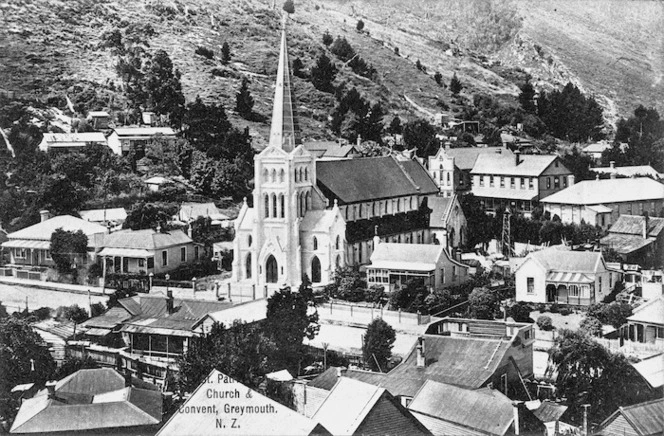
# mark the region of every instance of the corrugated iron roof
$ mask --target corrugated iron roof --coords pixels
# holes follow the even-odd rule
[[[476,161],[471,171],[471,174],[481,174],[496,175],[536,177],[540,175],[559,158],[555,155],[540,155],[524,154],[519,156],[519,164],[516,163],[516,157],[512,154],[500,153],[502,154],[485,154],[479,154]]]
[[[85,132],[81,133],[45,133],[42,138],[48,143],[50,147],[57,146],[61,143],[66,143],[73,144],[77,143],[83,146],[90,142],[101,143],[106,143],[106,138],[102,132]]]
[[[599,433],[611,423],[615,420],[618,415],[622,414],[639,436],[661,435],[664,430],[664,398],[655,400],[626,407],[621,407],[601,424]]]
[[[508,187],[503,188],[499,187],[490,187],[472,186],[472,192],[476,197],[495,198],[502,198],[512,200],[525,200],[529,201],[533,200],[538,196],[538,192],[536,190],[522,189],[512,189]]]
[[[617,221],[610,227],[609,232],[611,234],[622,234],[643,236],[644,225],[647,217],[634,215],[620,215]],[[648,217],[647,222],[647,237],[658,237],[664,230],[664,218],[654,217]]]
[[[443,197],[437,196],[429,198],[427,207],[428,206],[432,211],[429,218],[430,227],[435,228],[446,228],[447,221],[450,212],[453,205],[458,202],[456,195],[450,197]]]
[[[643,378],[647,381],[651,388],[656,389],[660,389],[664,384],[664,354],[657,354],[641,361],[637,363],[631,363],[631,364]]]
[[[95,222],[114,221],[123,221],[127,218],[127,214],[125,208],[110,208],[106,209],[102,209],[84,210],[79,212],[81,218],[87,221]]]
[[[107,233],[107,229],[103,226],[74,217],[70,215],[60,215],[9,234],[7,235],[10,240],[15,240],[19,239],[26,240],[31,240],[50,241],[52,235],[55,230],[61,228],[66,231],[71,231],[75,232],[81,230],[89,239],[88,245],[94,242],[94,238],[90,238],[91,235],[98,234],[103,234]]]
[[[649,178],[617,178],[613,179],[587,180],[579,182],[569,187],[544,198],[539,201],[544,203],[567,204],[583,205],[608,204],[624,202],[655,200],[661,200],[664,196],[664,185],[656,181]]]
[[[632,315],[628,317],[628,321],[637,322],[641,322],[653,324],[664,325],[664,296],[659,296],[659,297],[643,304],[634,309]]]
[[[120,137],[129,137],[138,136],[136,137],[145,136],[150,137],[158,134],[166,136],[175,136],[175,132],[172,128],[168,127],[120,127],[113,129]]]
[[[461,148],[452,148],[443,150],[448,157],[453,157],[455,161],[455,166],[462,170],[467,171],[472,170],[479,156],[485,154],[491,156],[509,156],[512,160],[514,157],[513,153],[509,149],[501,147],[465,147]]]
[[[227,220],[230,218],[221,212],[214,203],[210,202],[206,203],[183,203],[180,207],[178,217],[181,221],[186,222],[193,220],[201,216],[208,217],[213,220]]]
[[[601,259],[602,257],[600,252],[575,251],[565,250],[559,250],[553,247],[531,253],[527,256],[535,259],[549,271],[558,272],[576,272],[590,274],[596,273],[602,265]]]
[[[105,235],[103,243],[103,247],[108,248],[127,248],[132,249],[155,250],[177,245],[187,244],[193,242],[182,230],[173,230],[166,232],[157,232],[151,229],[144,229],[142,230],[124,230]]]
[[[432,417],[478,431],[501,436],[508,430],[514,419],[513,405],[510,399],[498,391],[489,389],[471,390],[429,380],[425,383],[409,405],[407,409]]]
[[[654,239],[645,239],[637,235],[629,235],[623,234],[611,233],[600,239],[600,245],[608,247],[620,254],[628,254],[643,248],[654,243]]]

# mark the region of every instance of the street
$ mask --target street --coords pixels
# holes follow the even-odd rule
[[[108,300],[108,296],[100,296],[92,295],[89,300],[88,295],[73,293],[33,288],[4,284],[0,284],[0,301],[6,308],[7,312],[12,313],[19,310],[24,310],[26,305],[26,296],[29,310],[34,310],[43,307],[49,307],[53,309],[62,306],[78,305],[88,311],[90,302],[93,304],[100,302],[104,303]]]

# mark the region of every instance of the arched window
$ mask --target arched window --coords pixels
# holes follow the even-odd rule
[[[305,208],[305,212],[311,209],[311,196],[310,192],[307,192],[306,195]]]
[[[401,199],[398,199],[396,204],[396,208],[397,212],[400,212],[401,206]]]
[[[272,204],[272,217],[275,218],[278,216],[277,211],[277,199],[276,194],[272,194],[272,200],[271,198]]]
[[[337,269],[341,267],[341,259],[340,255],[337,255],[336,258],[335,264]]]
[[[270,209],[269,204],[269,196],[270,195],[266,194],[264,196],[264,209],[265,213],[264,214],[265,218],[269,218],[269,213]]]
[[[314,235],[313,240],[313,250],[317,250],[318,248],[318,242],[316,237]]]
[[[282,183],[284,182],[285,177],[285,173],[284,169],[281,169],[279,175],[279,182]]]
[[[279,274],[278,273],[278,265],[276,260],[272,254],[267,258],[266,265],[266,283],[277,283]]]
[[[303,169],[301,166],[298,171],[299,173],[299,181],[302,182],[303,180]]]
[[[285,218],[285,198],[283,194],[280,194],[279,197],[280,214],[280,218]]]
[[[250,233],[247,238],[247,246],[250,247],[251,247],[252,243],[253,239],[252,241],[252,236]]]
[[[304,170],[304,180],[307,181],[308,179],[308,168],[305,167]]]
[[[388,201],[385,201],[384,206],[385,206],[384,209],[384,214],[387,214],[388,212]]]
[[[246,257],[245,266],[245,278],[250,279],[252,275],[252,262],[251,253],[248,253]]]
[[[412,210],[413,208],[413,197],[411,196],[409,200],[409,209]]]
[[[335,249],[338,250],[339,250],[340,244],[340,236],[338,235],[336,236],[335,245]]]
[[[276,169],[272,169],[271,176],[271,182],[276,182]]]
[[[358,263],[362,264],[362,243],[360,243],[358,247]]]
[[[448,171],[446,174],[446,179],[448,186],[450,183],[450,174]]]
[[[371,213],[372,217],[376,215],[376,203],[374,202],[372,202],[372,206]]]
[[[321,281],[321,265],[320,261],[318,257],[314,256],[311,263],[311,277],[312,283],[320,283]]]
[[[294,178],[296,183],[299,182],[298,172],[297,167],[294,171]]]
[[[265,168],[263,172],[263,181],[266,182],[268,181],[269,173],[267,168]]]
[[[363,206],[361,203],[359,206],[359,218],[361,219],[363,216]]]

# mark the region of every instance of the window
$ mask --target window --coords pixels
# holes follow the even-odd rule
[[[558,176],[555,176],[554,179],[554,188],[556,189],[560,188],[560,181]]]
[[[276,182],[276,169],[272,169],[271,176],[271,182]]]
[[[361,203],[358,207],[359,211],[359,217],[361,220],[363,213],[363,206]]]
[[[252,260],[251,253],[248,253],[246,257],[245,264],[245,277],[249,280],[252,276]]]
[[[556,159],[554,164],[556,168],[559,166],[559,163],[557,159]]]
[[[162,266],[167,266],[168,264],[168,253],[165,249],[163,252],[162,250]]]
[[[305,168],[304,171],[304,180],[307,181],[308,179],[308,168]]]
[[[272,217],[275,218],[278,216],[277,213],[277,199],[276,194],[272,194],[272,200],[271,198],[272,206]]]
[[[45,258],[48,260],[52,260],[51,254],[50,250],[45,250]]]
[[[372,204],[372,208],[371,212],[372,216],[375,216],[376,214],[375,209],[376,211],[376,204],[374,201]]]
[[[546,179],[546,185],[547,189],[550,189],[551,187],[551,179],[552,178],[548,177]]]
[[[579,287],[576,285],[569,285],[568,291],[570,297],[579,297]]]
[[[601,294],[603,292],[602,283],[602,277],[600,277],[602,276],[598,277],[598,289]]]
[[[338,250],[339,250],[340,246],[340,236],[338,235],[336,236],[335,245],[335,249]]]
[[[283,194],[281,194],[279,195],[280,205],[280,216],[281,218],[285,218],[285,198]]]
[[[562,183],[564,188],[566,188],[568,183],[567,178],[568,177],[562,176]]]
[[[141,268],[145,267],[145,259],[138,259],[138,267]]]
[[[534,278],[532,277],[527,277],[527,293],[530,294],[534,294]]]
[[[313,240],[313,250],[317,250],[318,248],[318,242],[316,237],[314,235]]]
[[[657,338],[664,338],[664,328],[660,327],[657,328],[657,334],[656,332]]]
[[[479,186],[482,187],[484,186],[484,176],[479,176]]]
[[[510,188],[513,189],[515,188],[515,177],[510,177]]]
[[[526,330],[524,333],[524,339],[526,340],[530,339],[531,335],[531,331],[530,330]]]
[[[279,182],[282,183],[284,182],[285,177],[285,173],[284,169],[281,169],[279,175]]]
[[[200,247],[196,246],[194,248],[194,258],[195,260],[199,260],[199,248]]]
[[[521,177],[520,180],[520,187],[521,189],[525,189],[525,178]]]
[[[446,173],[446,177],[447,185],[451,185],[450,173],[448,173],[450,172]]]
[[[263,181],[266,182],[268,181],[269,173],[267,167],[265,170],[264,168],[263,175]]]
[[[629,203],[627,205],[627,214],[630,215],[632,214],[632,205],[633,204]]]
[[[445,284],[445,269],[443,268],[440,269],[441,279],[441,283],[444,284]]]
[[[16,250],[15,248],[15,257],[19,259],[25,259],[27,256],[27,252],[26,250],[21,248],[17,248]]]
[[[384,209],[384,213],[387,214],[388,212],[388,201],[385,201],[384,206],[385,206]]]
[[[529,189],[534,189],[534,179],[535,178],[531,177],[529,179]]]
[[[247,246],[250,247],[251,247],[253,241],[252,236],[250,233],[247,237]]]
[[[186,262],[186,247],[181,247],[180,252],[181,263],[182,262]]]
[[[500,187],[503,188],[505,187],[505,178],[506,177],[502,176],[500,178]]]
[[[454,264],[452,267],[452,280],[455,281],[456,279],[457,274],[456,267]]]
[[[299,182],[298,170],[296,169],[295,168],[294,175],[295,181],[296,183]]]
[[[154,267],[154,257],[150,257],[148,258],[147,259],[147,268],[149,269],[153,269]]]
[[[489,185],[490,187],[494,187],[494,176],[490,176],[489,179]]]
[[[265,218],[269,218],[269,197],[266,193],[264,196],[264,214]]]

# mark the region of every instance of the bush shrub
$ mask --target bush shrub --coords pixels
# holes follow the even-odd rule
[[[546,331],[550,331],[554,328],[552,323],[552,319],[548,316],[539,316],[537,319],[536,323],[541,330]]]
[[[326,31],[323,35],[322,38],[323,44],[326,46],[330,46],[334,41],[334,40],[330,33]]]
[[[571,309],[564,307],[560,309],[559,313],[564,316],[566,316],[570,315],[573,311]]]
[[[356,30],[360,32],[364,29],[364,24],[363,20],[359,19],[356,26]]]
[[[559,313],[560,308],[558,304],[556,303],[552,303],[549,309],[549,311],[552,313]]]
[[[522,302],[518,302],[512,306],[509,310],[509,316],[513,318],[517,322],[532,322],[530,315],[531,310],[532,312],[532,307],[527,303]]]
[[[590,316],[586,316],[580,324],[580,329],[593,336],[597,336],[598,337],[602,336],[602,322],[598,319],[594,317]]]
[[[213,59],[214,57],[214,51],[205,47],[199,46],[195,49],[195,54],[202,56],[208,59]]]

